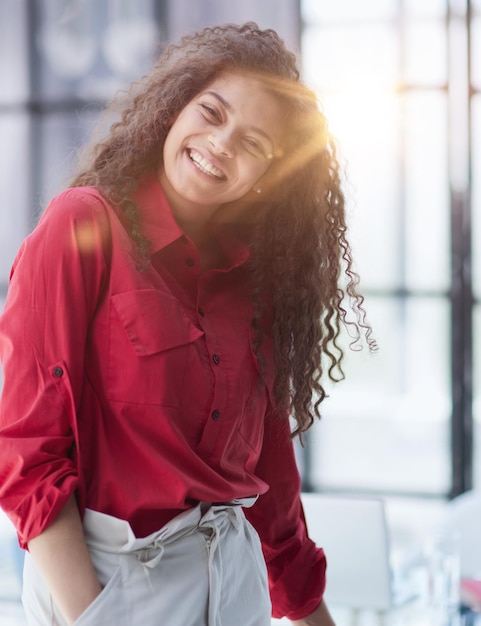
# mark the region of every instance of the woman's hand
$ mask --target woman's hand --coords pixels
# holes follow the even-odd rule
[[[292,621],[293,626],[335,626],[335,623],[332,618],[323,600],[318,608],[314,612],[302,619]]]

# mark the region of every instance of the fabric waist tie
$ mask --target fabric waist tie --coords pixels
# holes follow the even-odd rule
[[[119,554],[134,554],[147,573],[160,563],[167,546],[188,535],[199,533],[204,535],[208,552],[209,597],[208,604],[208,626],[221,626],[220,615],[220,608],[222,585],[222,569],[223,569],[221,536],[227,532],[227,527],[231,526],[238,531],[247,524],[241,507],[251,507],[257,501],[257,496],[220,503],[201,503],[177,516],[160,529],[143,538],[137,538],[128,522],[87,508],[85,512],[83,522],[85,538],[88,546],[101,551]],[[252,532],[248,527],[245,532]]]

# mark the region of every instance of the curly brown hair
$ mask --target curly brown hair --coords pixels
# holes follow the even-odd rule
[[[179,44],[168,46],[148,75],[132,85],[125,95],[116,99],[108,110],[109,116],[120,103],[121,118],[111,125],[108,136],[94,145],[89,160],[72,181],[71,186],[94,185],[110,200],[121,207],[128,221],[130,234],[144,263],[148,262],[149,242],[140,231],[138,209],[131,197],[144,173],[159,169],[165,139],[173,123],[186,104],[223,72],[243,72],[261,76],[265,88],[281,99],[286,121],[282,154],[277,156],[262,181],[262,196],[242,198],[243,215],[255,216],[250,267],[253,277],[254,329],[254,349],[262,365],[266,363],[262,352],[267,326],[272,337],[275,370],[274,395],[277,410],[290,412],[298,423],[293,435],[305,432],[319,415],[319,405],[327,395],[321,381],[326,374],[333,381],[343,378],[342,362],[344,354],[339,341],[343,327],[348,326],[353,346],[359,346],[364,340],[372,351],[376,348],[363,308],[363,297],[358,291],[359,278],[353,267],[351,249],[346,236],[345,206],[335,145],[313,92],[300,82],[296,57],[272,29],[262,30],[254,24],[214,26],[184,37]]]

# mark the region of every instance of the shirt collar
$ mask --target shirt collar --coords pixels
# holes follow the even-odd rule
[[[175,220],[167,200],[160,184],[154,172],[148,174],[142,179],[136,192],[134,193],[133,198],[139,208],[140,216],[140,226],[143,233],[152,244],[151,254],[154,254],[182,236],[183,232]]]
[[[151,243],[151,254],[153,255],[166,247],[178,239],[184,236],[184,232],[177,223],[173,215],[167,199],[155,173],[151,172],[141,179],[139,186],[132,198],[139,208],[140,216],[140,226],[143,233]],[[239,266],[246,262],[251,254],[248,243],[251,228],[243,224],[229,224],[220,224],[216,229],[218,240],[231,267]]]

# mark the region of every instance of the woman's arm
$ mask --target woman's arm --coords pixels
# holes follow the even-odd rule
[[[36,537],[28,542],[29,551],[48,587],[53,598],[68,624],[72,624],[93,601],[101,591],[101,587],[91,560],[84,538],[81,520],[75,499],[72,495],[55,521]]]
[[[308,616],[300,620],[295,620],[291,622],[295,626],[336,626],[323,600],[318,608],[314,612]]]
[[[326,559],[323,550],[319,548],[309,539],[303,514],[300,497],[300,478],[296,462],[288,417],[275,414],[266,418],[263,447],[256,469],[257,476],[270,485],[269,491],[259,497],[253,508],[245,508],[245,515],[257,531],[260,537],[269,575],[269,585],[273,610],[273,617],[280,618],[286,616],[292,621],[314,615],[321,602],[325,586]],[[331,626],[330,622],[325,622],[326,626]]]
[[[79,484],[79,456],[77,413],[85,380],[85,353],[91,322],[106,291],[109,279],[111,242],[110,231],[110,212],[100,194],[87,189],[68,189],[51,202],[34,230],[23,243],[13,265],[6,303],[0,318],[0,359],[4,380],[0,401],[0,505],[17,529],[20,545],[25,548],[31,539],[40,535],[52,523],[72,492],[76,491],[83,506],[83,484]]]

